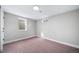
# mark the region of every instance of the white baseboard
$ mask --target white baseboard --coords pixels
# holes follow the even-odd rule
[[[18,41],[23,40],[30,38],[37,36],[35,35],[33,36],[22,38],[16,39],[9,41],[4,42],[4,44],[6,44]]]
[[[69,46],[76,48],[78,48],[79,50],[79,46],[77,45],[72,44],[65,42],[60,41],[53,39],[46,37],[42,37],[42,38],[52,41],[56,42]]]

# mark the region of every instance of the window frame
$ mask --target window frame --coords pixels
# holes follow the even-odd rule
[[[18,30],[21,31],[27,31],[27,19],[23,18],[18,18]],[[19,29],[19,20],[23,20],[24,21],[24,25],[26,25],[24,27],[26,28],[24,29]]]

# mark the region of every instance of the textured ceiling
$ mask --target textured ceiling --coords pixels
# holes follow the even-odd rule
[[[7,12],[8,12],[21,16],[29,18],[36,20],[37,20],[47,17],[52,16],[66,12],[74,10],[79,9],[79,6],[77,5],[39,5],[40,9],[42,12],[41,13],[38,11],[34,11],[33,8],[34,5],[3,5],[4,10]]]

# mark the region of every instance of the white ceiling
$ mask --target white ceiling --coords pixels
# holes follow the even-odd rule
[[[51,16],[63,13],[69,11],[79,9],[79,6],[77,5],[39,5],[40,9],[42,12],[43,13],[37,12],[39,11],[34,11],[33,8],[34,5],[3,5],[4,10],[7,12],[8,12],[21,16],[29,18],[36,20],[40,19]]]

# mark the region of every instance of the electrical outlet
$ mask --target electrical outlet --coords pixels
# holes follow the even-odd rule
[[[4,37],[3,40],[4,41],[5,41]]]

